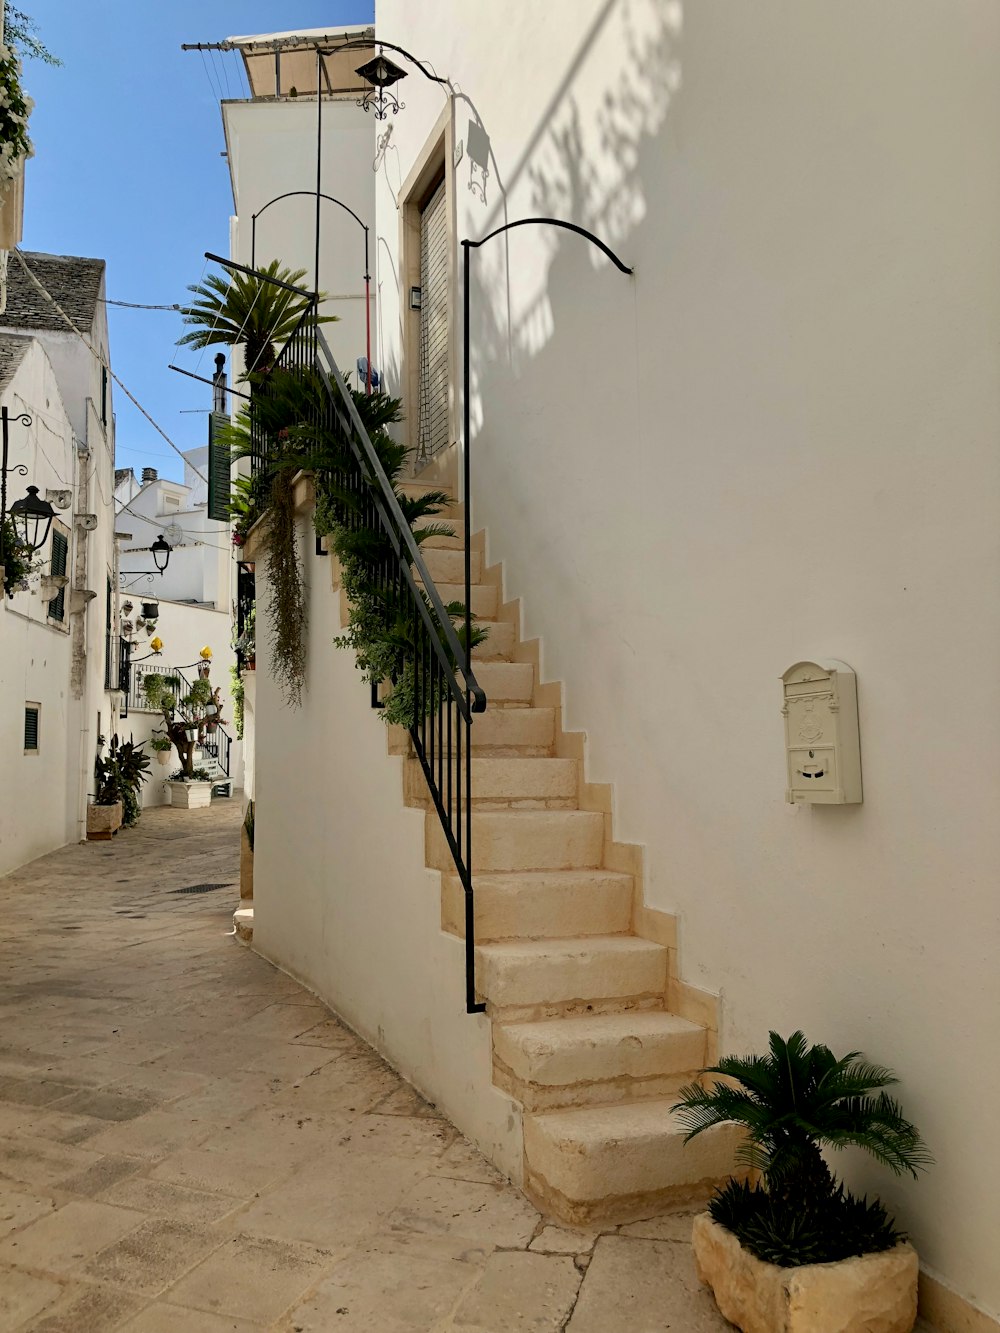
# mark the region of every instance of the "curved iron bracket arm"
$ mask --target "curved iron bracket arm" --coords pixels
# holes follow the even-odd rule
[[[500,227],[478,240],[465,240],[461,243],[463,247],[479,248],[493,238],[501,234],[520,227],[532,225],[545,225],[563,229],[582,236],[588,240],[606,255],[620,272],[627,275],[634,275],[634,268],[628,266],[611,250],[609,246],[593,233],[579,225],[564,220],[546,217],[533,217],[513,221]]]

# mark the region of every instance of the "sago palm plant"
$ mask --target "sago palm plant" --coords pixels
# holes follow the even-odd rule
[[[178,340],[178,345],[200,349],[217,344],[245,346],[246,375],[265,370],[274,363],[277,345],[287,341],[310,303],[309,299],[266,279],[274,279],[296,286],[305,278],[305,270],[283,268],[276,259],[260,269],[259,276],[235,271],[224,276],[210,274],[204,282],[187,287],[197,300],[180,308],[185,324],[195,326]],[[317,323],[334,322],[336,316],[319,316]]]
[[[810,1045],[801,1031],[786,1040],[773,1031],[767,1056],[727,1057],[703,1072],[730,1080],[707,1086],[693,1083],[681,1089],[675,1109],[689,1140],[712,1126],[730,1121],[742,1125],[748,1134],[740,1155],[744,1164],[762,1172],[762,1187],[731,1180],[712,1200],[709,1212],[759,1258],[786,1266],[829,1261],[892,1247],[900,1237],[881,1204],[854,1199],[834,1178],[820,1150],[860,1147],[897,1174],[916,1174],[933,1161],[915,1126],[904,1117],[899,1104],[883,1090],[898,1081],[889,1069],[867,1062],[857,1050],[838,1059],[824,1044]]]

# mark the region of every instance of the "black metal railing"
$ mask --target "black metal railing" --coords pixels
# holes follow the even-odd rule
[[[406,641],[393,685],[406,684],[412,692],[413,704],[409,734],[465,896],[466,1012],[483,1012],[486,1006],[478,1000],[475,979],[475,930],[472,837],[472,728],[474,715],[486,710],[486,696],[476,679],[471,660],[470,506],[464,506],[465,563],[464,639],[460,637],[434,583],[345,381],[315,320],[316,306],[313,302],[286,343],[270,372],[254,385],[254,398],[284,392],[275,371],[289,372],[307,388],[296,402],[296,427],[306,425],[332,486],[336,522],[352,532],[375,531],[381,540],[370,571],[380,605],[391,610],[396,633]],[[283,432],[264,405],[253,441],[251,465],[255,474],[268,468],[282,449]],[[372,702],[377,705],[377,684],[373,689]]]

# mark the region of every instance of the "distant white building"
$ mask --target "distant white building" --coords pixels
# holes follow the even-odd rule
[[[242,749],[234,732],[230,669],[233,664],[231,588],[235,561],[228,524],[209,518],[207,481],[208,445],[185,452],[184,483],[159,477],[156,468],[144,467],[138,480],[132,467],[115,472],[116,525],[123,573],[120,580],[120,628],[132,644],[133,669],[122,728],[137,741],[148,738],[161,722],[158,714],[145,710],[140,678],[148,671],[184,670],[192,678],[203,647],[211,649],[211,684],[220,688],[225,733],[234,740],[227,767],[236,787],[242,786]],[[159,574],[149,548],[161,535],[171,547],[166,569]],[[162,804],[165,797],[158,770],[144,792],[144,804]],[[148,656],[154,636],[164,644],[159,657],[152,659]],[[143,613],[148,604],[156,604],[155,618]]]
[[[104,292],[104,260],[24,252],[31,278],[14,255],[9,262],[7,309],[0,317],[0,402],[8,412],[9,467],[25,466],[24,478],[11,470],[7,487],[8,509],[30,483],[54,505],[55,517],[28,587],[0,600],[0,754],[3,758],[5,796],[0,802],[0,874],[86,834],[86,805],[94,787],[94,765],[101,737],[110,737],[116,727],[117,641],[114,612],[116,573],[114,542],[114,424]],[[26,413],[31,424],[15,419]]]

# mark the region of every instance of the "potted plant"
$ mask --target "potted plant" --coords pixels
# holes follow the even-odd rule
[[[142,783],[147,780],[150,761],[142,749],[131,741],[120,743],[116,734],[112,738],[107,757],[98,753],[95,763],[95,800],[87,809],[87,840],[109,840],[121,826],[132,827],[138,822],[141,807],[140,792]]]
[[[810,1046],[801,1031],[785,1040],[772,1031],[767,1056],[727,1057],[702,1073],[726,1079],[709,1086],[694,1083],[681,1089],[675,1110],[690,1139],[714,1125],[734,1121],[747,1129],[742,1163],[761,1174],[757,1182],[733,1178],[715,1192],[707,1212],[694,1219],[693,1246],[699,1278],[712,1289],[722,1315],[746,1333],[909,1333],[916,1319],[918,1258],[880,1201],[854,1197],[832,1174],[820,1150],[859,1146],[897,1174],[915,1174],[932,1160],[915,1126],[905,1119],[897,1102],[882,1090],[897,1081],[891,1071],[865,1061],[858,1051],[838,1059],[823,1045]]]
[[[171,753],[173,746],[168,736],[160,734],[152,736],[150,744],[152,749],[156,754],[159,765],[165,766],[169,765],[171,761]]]

